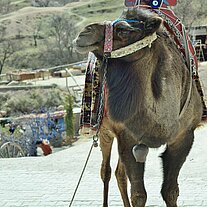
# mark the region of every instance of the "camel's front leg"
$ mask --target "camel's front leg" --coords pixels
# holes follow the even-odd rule
[[[99,138],[100,136],[100,145],[102,153],[102,157],[101,172],[101,178],[103,182],[104,186],[103,203],[103,207],[108,207],[108,197],[109,183],[111,176],[111,167],[110,165],[111,151],[114,138],[113,134],[106,128],[103,125],[101,128]]]
[[[131,202],[133,207],[145,207],[145,205],[147,198],[146,190],[145,190],[143,177],[144,175],[144,163],[137,163],[132,153],[132,150],[135,144],[132,138],[125,134],[126,133],[120,132],[122,133],[117,134],[118,144],[119,153],[121,160],[125,166],[126,172],[127,175],[131,184]]]

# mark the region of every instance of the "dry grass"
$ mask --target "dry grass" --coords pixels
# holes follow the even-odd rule
[[[79,2],[69,3],[64,6],[60,7],[34,7],[28,6],[32,2],[29,0],[11,0],[15,5],[18,4],[17,8],[21,8],[14,12],[4,15],[0,15],[0,27],[3,23],[6,27],[6,39],[13,39],[16,44],[21,46],[15,53],[15,55],[11,56],[7,62],[4,68],[4,72],[8,71],[12,65],[15,69],[22,68],[39,68],[47,66],[58,65],[59,63],[51,63],[48,59],[44,61],[42,58],[38,59],[36,54],[40,54],[40,55],[46,51],[50,54],[47,47],[46,43],[51,41],[55,42],[54,37],[52,37],[50,24],[53,17],[51,16],[59,14],[60,16],[64,14],[66,16],[70,19],[75,19],[77,23],[76,24],[77,31],[81,30],[86,24],[97,21],[112,20],[119,17],[123,9],[123,0],[118,0],[114,1],[108,0],[80,0]],[[34,37],[35,31],[39,31],[38,34],[38,47],[34,48]],[[32,58],[32,62],[26,62]],[[19,58],[19,62],[15,61]]]
[[[21,35],[26,36],[34,32],[36,23],[38,20],[46,18],[50,15],[60,13],[58,14],[65,13],[75,15],[80,18],[81,22],[77,24],[81,26],[85,24],[90,22],[107,20],[115,18],[119,16],[123,8],[123,0],[112,1],[106,0],[81,0],[80,2],[76,2],[70,3],[62,7],[46,7],[42,8],[38,7],[25,7],[17,11],[4,15],[0,16],[0,24],[2,23],[6,25],[7,29],[7,38],[15,38],[21,31]],[[18,1],[19,4],[24,3],[24,1]]]

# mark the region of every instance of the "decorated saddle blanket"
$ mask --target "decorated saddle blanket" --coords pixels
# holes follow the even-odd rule
[[[193,46],[188,36],[185,31],[185,27],[184,26],[179,19],[169,7],[169,6],[173,6],[176,4],[176,0],[126,0],[124,4],[128,7],[138,7],[142,9],[147,9],[158,14],[158,15],[164,19],[163,23],[167,33],[171,36],[178,48],[187,66],[192,73],[192,76],[196,83],[199,92],[202,98],[203,94],[199,79],[198,72],[198,65],[195,51]],[[99,110],[99,106],[100,86],[98,70],[100,68],[100,64],[93,53],[89,53],[86,71],[85,82],[85,88],[82,101],[82,106],[80,120],[80,126],[81,128],[85,127],[89,128],[94,129],[94,127],[97,123],[97,118]],[[207,110],[204,101],[203,102],[204,112],[207,113]],[[152,5],[154,1],[155,5]]]
[[[149,4],[149,2],[153,2],[155,1],[146,0],[144,1],[139,1],[141,2],[139,6],[138,7],[142,9],[147,9],[158,14],[159,16],[163,18],[164,22],[163,23],[167,31],[169,36],[171,36],[181,53],[189,69],[192,66],[191,71],[197,74],[196,70],[197,72],[198,65],[195,50],[190,40],[188,35],[186,33],[185,28],[181,21],[180,20],[168,6],[168,5],[170,1],[163,1],[162,5],[160,7],[156,8],[155,8]]]
[[[100,67],[100,63],[92,52],[89,52],[85,76],[85,85],[83,94],[82,99],[82,103],[80,119],[80,128],[86,127],[85,128],[93,129],[94,127],[97,123],[97,118],[99,102],[100,86],[99,76],[99,72],[98,71]]]

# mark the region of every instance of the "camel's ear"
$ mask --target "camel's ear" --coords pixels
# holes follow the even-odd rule
[[[163,20],[161,19],[163,18],[158,17],[154,17],[152,18],[151,18],[147,20],[146,19],[145,26],[145,33],[150,34],[151,34],[158,30]]]

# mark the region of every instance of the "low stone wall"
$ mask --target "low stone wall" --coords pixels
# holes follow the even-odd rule
[[[14,91],[19,90],[23,90],[36,89],[41,88],[45,89],[54,88],[57,86],[53,84],[49,85],[39,85],[35,86],[37,85],[33,85],[17,86],[0,86],[0,92]]]

